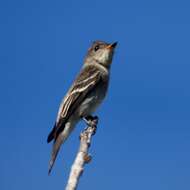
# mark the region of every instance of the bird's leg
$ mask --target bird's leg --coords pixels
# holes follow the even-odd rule
[[[82,118],[88,126],[88,127],[85,128],[85,130],[89,127],[95,127],[95,129],[98,123],[98,116],[94,116],[88,115],[90,116],[82,117]]]
[[[88,126],[94,126],[98,124],[98,117],[96,116],[92,116],[90,115],[82,118]]]

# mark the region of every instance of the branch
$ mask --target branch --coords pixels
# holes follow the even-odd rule
[[[88,126],[80,135],[80,144],[79,149],[74,162],[72,166],[66,188],[66,190],[76,190],[79,182],[79,180],[83,172],[85,164],[90,162],[92,158],[88,153],[89,148],[91,143],[91,139],[94,134],[95,134],[97,126],[98,120],[98,119],[99,118],[95,117],[90,121],[88,121]]]

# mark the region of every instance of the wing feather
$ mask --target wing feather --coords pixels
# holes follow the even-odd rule
[[[99,82],[101,78],[101,74],[99,70],[97,68],[93,67],[87,67],[82,70],[65,97],[63,101],[60,106],[56,122],[56,126],[54,130],[54,139],[56,139],[59,134],[64,128],[64,124],[67,120],[72,114],[80,105],[83,101],[88,93],[96,87],[96,86]]]

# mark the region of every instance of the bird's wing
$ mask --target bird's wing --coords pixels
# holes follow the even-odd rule
[[[89,66],[88,67],[86,66],[80,73],[76,79],[72,86],[68,92],[60,106],[57,118],[56,123],[52,131],[48,137],[48,142],[50,142],[53,138],[56,139],[61,131],[64,129],[64,124],[67,120],[72,114],[79,106],[83,101],[88,93],[95,88],[98,83],[99,83],[101,78],[101,74],[99,70],[95,67]]]

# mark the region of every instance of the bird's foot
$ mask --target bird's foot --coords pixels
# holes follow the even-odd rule
[[[92,115],[85,117],[82,118],[88,126],[96,126],[98,123],[98,117],[96,116],[90,116]]]
[[[97,129],[98,120],[98,116],[90,116],[92,115],[85,117],[82,118],[88,126],[84,129],[87,130],[89,126],[90,127],[93,127]],[[94,131],[96,131],[95,129]],[[95,135],[95,132],[94,133]]]

